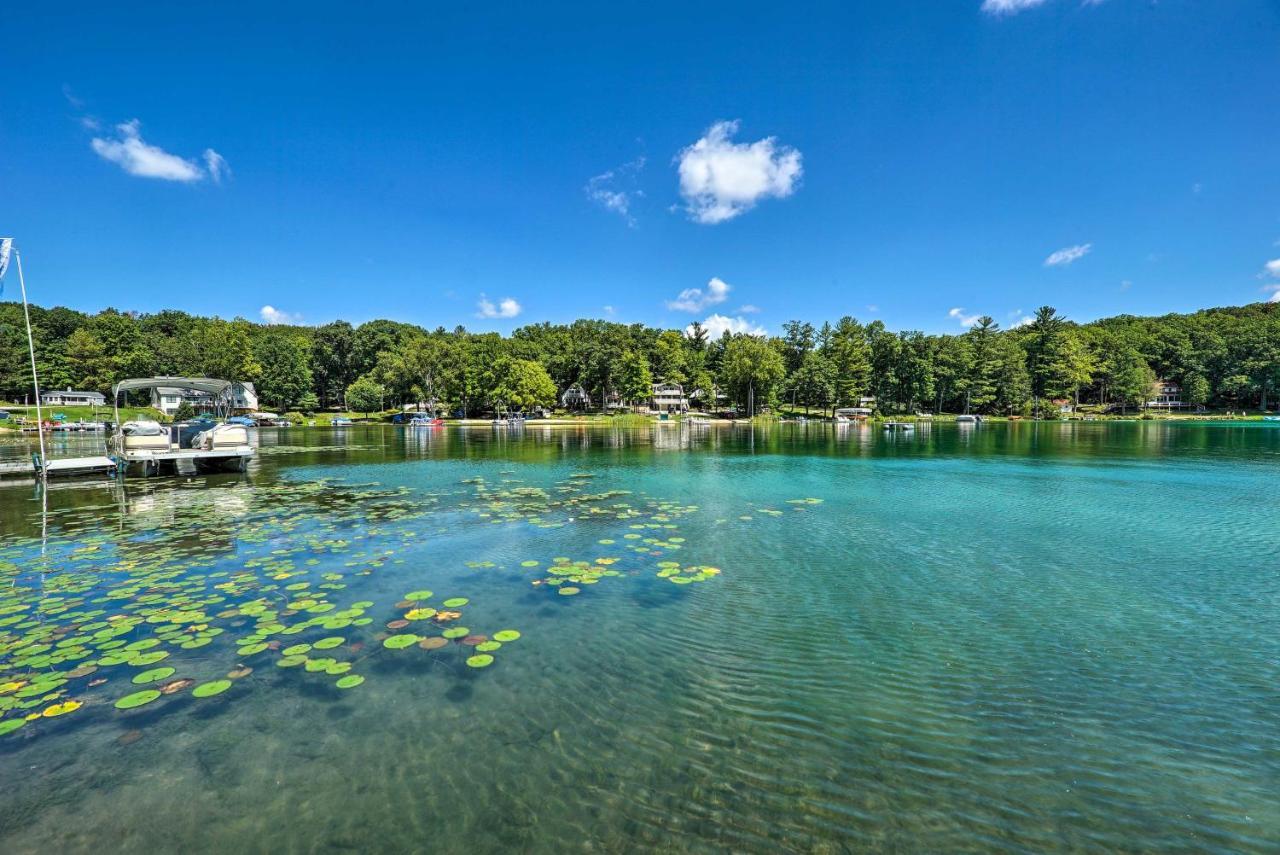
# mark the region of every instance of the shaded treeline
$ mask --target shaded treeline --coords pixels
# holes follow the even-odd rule
[[[929,410],[1012,414],[1032,412],[1039,401],[1057,398],[1103,405],[1139,406],[1150,397],[1156,378],[1178,383],[1188,404],[1264,408],[1274,403],[1280,374],[1280,304],[1258,304],[1158,317],[1120,316],[1078,325],[1044,306],[1029,323],[1005,331],[987,317],[959,335],[928,335],[915,331],[890,332],[880,321],[864,324],[849,316],[818,326],[797,320],[785,324],[782,337],[727,335],[713,341],[697,323],[684,332],[595,320],[527,325],[506,336],[374,320],[355,327],[341,320],[312,328],[193,316],[176,310],[141,315],[110,309],[91,315],[65,308],[31,308],[42,387],[108,391],[116,379],[154,375],[200,375],[255,382],[264,406],[297,411],[343,406],[366,411],[415,401],[472,412],[553,404],[567,387],[580,383],[598,408],[604,399],[643,403],[653,381],[680,382],[698,407],[792,404],[822,409],[855,405],[873,396],[882,412]],[[20,304],[0,303],[0,397],[19,401],[30,392],[30,379]]]

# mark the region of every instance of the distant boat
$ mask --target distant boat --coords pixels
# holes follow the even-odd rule
[[[1280,414],[1275,416],[1264,416],[1262,420],[1269,422],[1280,422]]]
[[[439,418],[429,417],[425,415],[416,415],[406,423],[410,427],[438,427],[443,425],[443,421]]]
[[[981,417],[977,415],[972,415],[966,414],[956,416],[956,423],[961,424],[977,424],[981,422]]]
[[[351,426],[353,423],[350,418],[342,417],[336,417],[331,420],[331,426],[340,427]]]

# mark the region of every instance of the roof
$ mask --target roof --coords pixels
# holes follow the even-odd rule
[[[68,395],[105,397],[102,393],[94,391],[72,390],[46,390],[41,393],[41,397],[59,395],[64,396]]]
[[[129,379],[116,384],[113,388],[113,395],[118,395],[123,392],[145,389],[172,388],[185,390],[189,389],[216,395],[224,393],[234,385],[229,381],[211,378],[198,378],[165,376],[160,377]]]

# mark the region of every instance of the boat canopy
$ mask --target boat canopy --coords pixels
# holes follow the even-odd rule
[[[194,390],[216,396],[227,393],[234,384],[229,381],[211,378],[203,378],[166,376],[160,377],[129,379],[117,383],[113,388],[113,395],[117,396],[123,392],[164,387],[170,387]]]

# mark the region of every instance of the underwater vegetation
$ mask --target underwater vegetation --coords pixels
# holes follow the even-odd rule
[[[522,632],[510,627],[483,628],[483,613],[465,592],[408,588],[399,601],[380,603],[361,594],[365,577],[395,572],[420,583],[429,568],[408,567],[397,554],[423,536],[433,515],[449,515],[450,524],[525,525],[551,530],[584,519],[619,527],[591,557],[530,557],[509,568],[482,559],[466,563],[473,570],[496,570],[554,596],[573,597],[599,583],[646,573],[680,586],[709,581],[721,573],[717,567],[671,560],[688,545],[679,534],[679,521],[699,507],[615,490],[591,492],[589,473],[579,473],[543,488],[504,476],[496,486],[479,477],[465,479],[458,490],[432,493],[326,480],[211,489],[179,488],[166,498],[144,494],[138,498],[151,512],[129,517],[117,531],[105,531],[94,508],[50,513],[53,534],[6,544],[0,551],[0,735],[52,733],[65,716],[148,714],[183,696],[200,703],[233,703],[250,692],[278,690],[282,683],[263,676],[293,674],[341,697],[365,683],[370,660],[391,655],[422,666],[444,663],[468,672],[491,669],[516,646]]]

